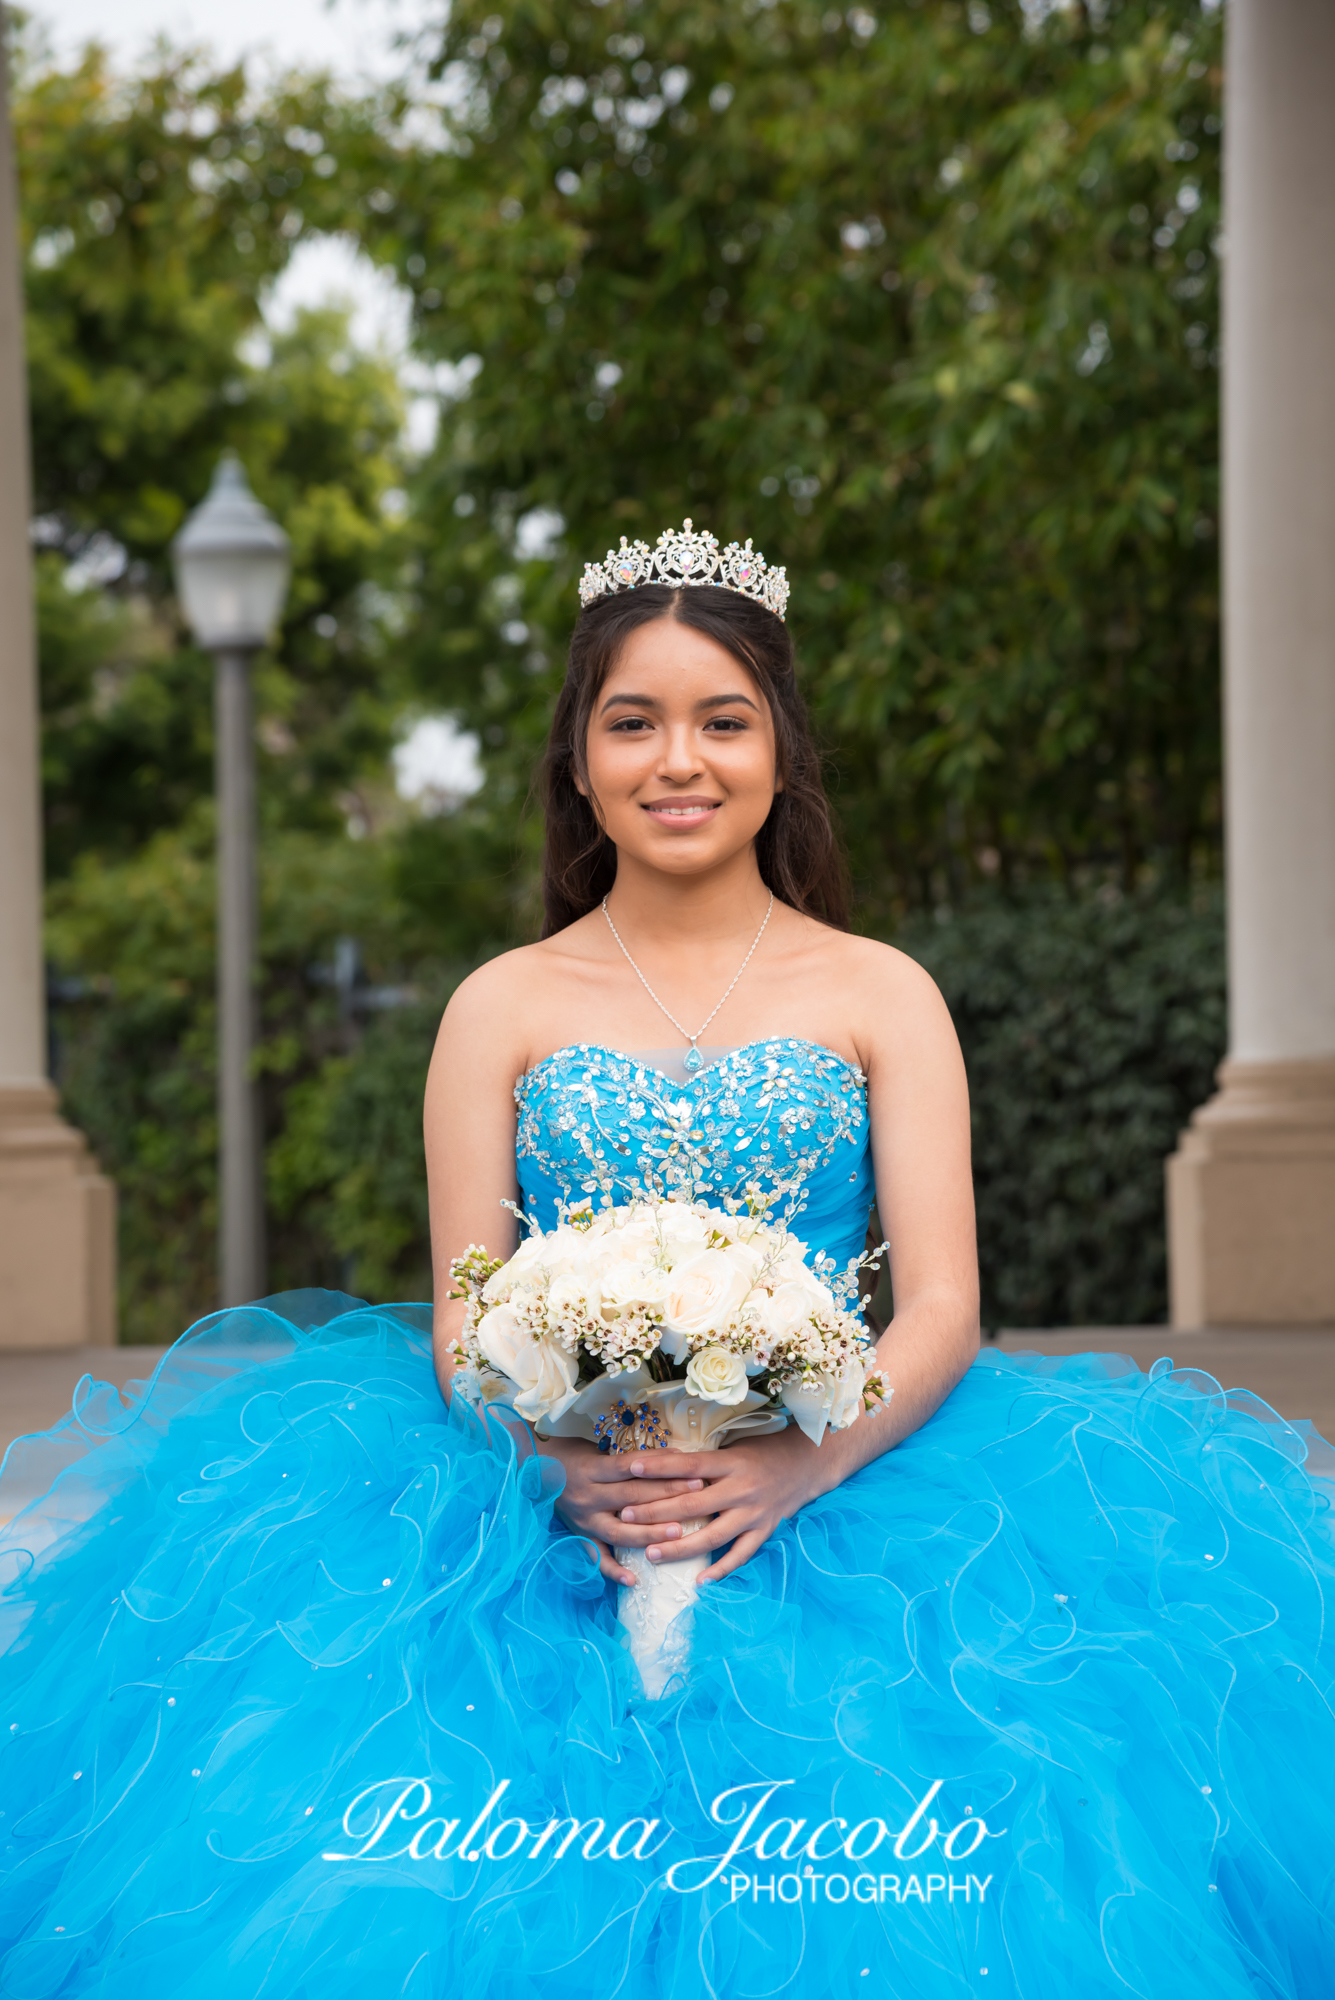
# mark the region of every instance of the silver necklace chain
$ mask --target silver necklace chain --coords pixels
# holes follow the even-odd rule
[[[626,947],[610,915],[605,894],[601,906],[613,937],[627,962],[654,1003],[672,1024],[688,1040],[689,1048],[683,1060],[685,1068],[692,1071],[701,1067],[704,1060],[696,1046],[700,1035],[706,1030],[731,995],[754,955],[772,914],[774,897],[771,891],[765,916],[747,953],[723,996],[694,1035],[681,1024],[654,991]]]

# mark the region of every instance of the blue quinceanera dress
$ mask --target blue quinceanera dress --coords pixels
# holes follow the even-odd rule
[[[1091,1354],[1063,1360],[986,1352],[920,1431],[786,1523],[751,1563],[700,1597],[687,1672],[656,1702],[644,1698],[615,1621],[614,1593],[553,1511],[560,1469],[436,1388],[425,1306],[370,1308],[333,1293],[299,1293],[212,1317],[187,1333],[129,1401],[94,1385],[55,1430],[13,1447],[0,1492],[43,1491],[0,1535],[0,1987],[7,2000],[195,2000],[488,1999],[807,2000],[1326,1996],[1335,1960],[1328,1784],[1335,1758],[1329,1607],[1335,1600],[1329,1451],[1307,1430],[1200,1374]],[[800,1176],[808,1196],[800,1233],[844,1262],[862,1246],[871,1188],[863,1078],[828,1050],[780,1039],[737,1050],[684,1085],[596,1046],[562,1050],[520,1080],[519,1173],[526,1207],[545,1221],[555,1194],[701,1148],[721,1187]]]

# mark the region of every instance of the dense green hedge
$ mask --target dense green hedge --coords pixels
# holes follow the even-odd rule
[[[431,1299],[432,1281],[422,1123],[423,1088],[441,1013],[453,981],[440,983],[423,1002],[373,1019],[354,1054],[330,1058],[317,1075],[288,1093],[284,1131],[267,1153],[270,1208],[283,1220],[300,1215],[327,1247],[341,1288],[375,1300]]]
[[[1120,1325],[1163,1320],[1167,1302],[1162,1166],[1190,1112],[1210,1094],[1225,1040],[1223,919],[1218,893],[1122,896],[1108,890],[1087,900],[1045,896],[975,908],[942,923],[915,919],[895,939],[932,972],[951,1007],[966,1055],[973,1103],[974,1162],[985,1326]]]

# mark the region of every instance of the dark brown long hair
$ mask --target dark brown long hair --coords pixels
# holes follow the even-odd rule
[[[846,869],[821,778],[820,759],[796,677],[792,643],[783,620],[749,597],[720,587],[653,585],[605,596],[582,612],[572,635],[565,678],[539,773],[545,819],[543,867],[544,937],[559,931],[597,907],[615,879],[616,853],[576,780],[587,783],[586,742],[593,706],[629,635],[639,626],[666,615],[715,641],[749,670],[767,699],[774,726],[778,790],[755,843],[761,878],[780,901],[837,929],[849,928]]]

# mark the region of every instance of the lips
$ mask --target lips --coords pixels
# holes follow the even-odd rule
[[[643,809],[663,826],[683,831],[691,830],[704,824],[720,807],[721,801],[701,796],[682,796],[650,802]]]

